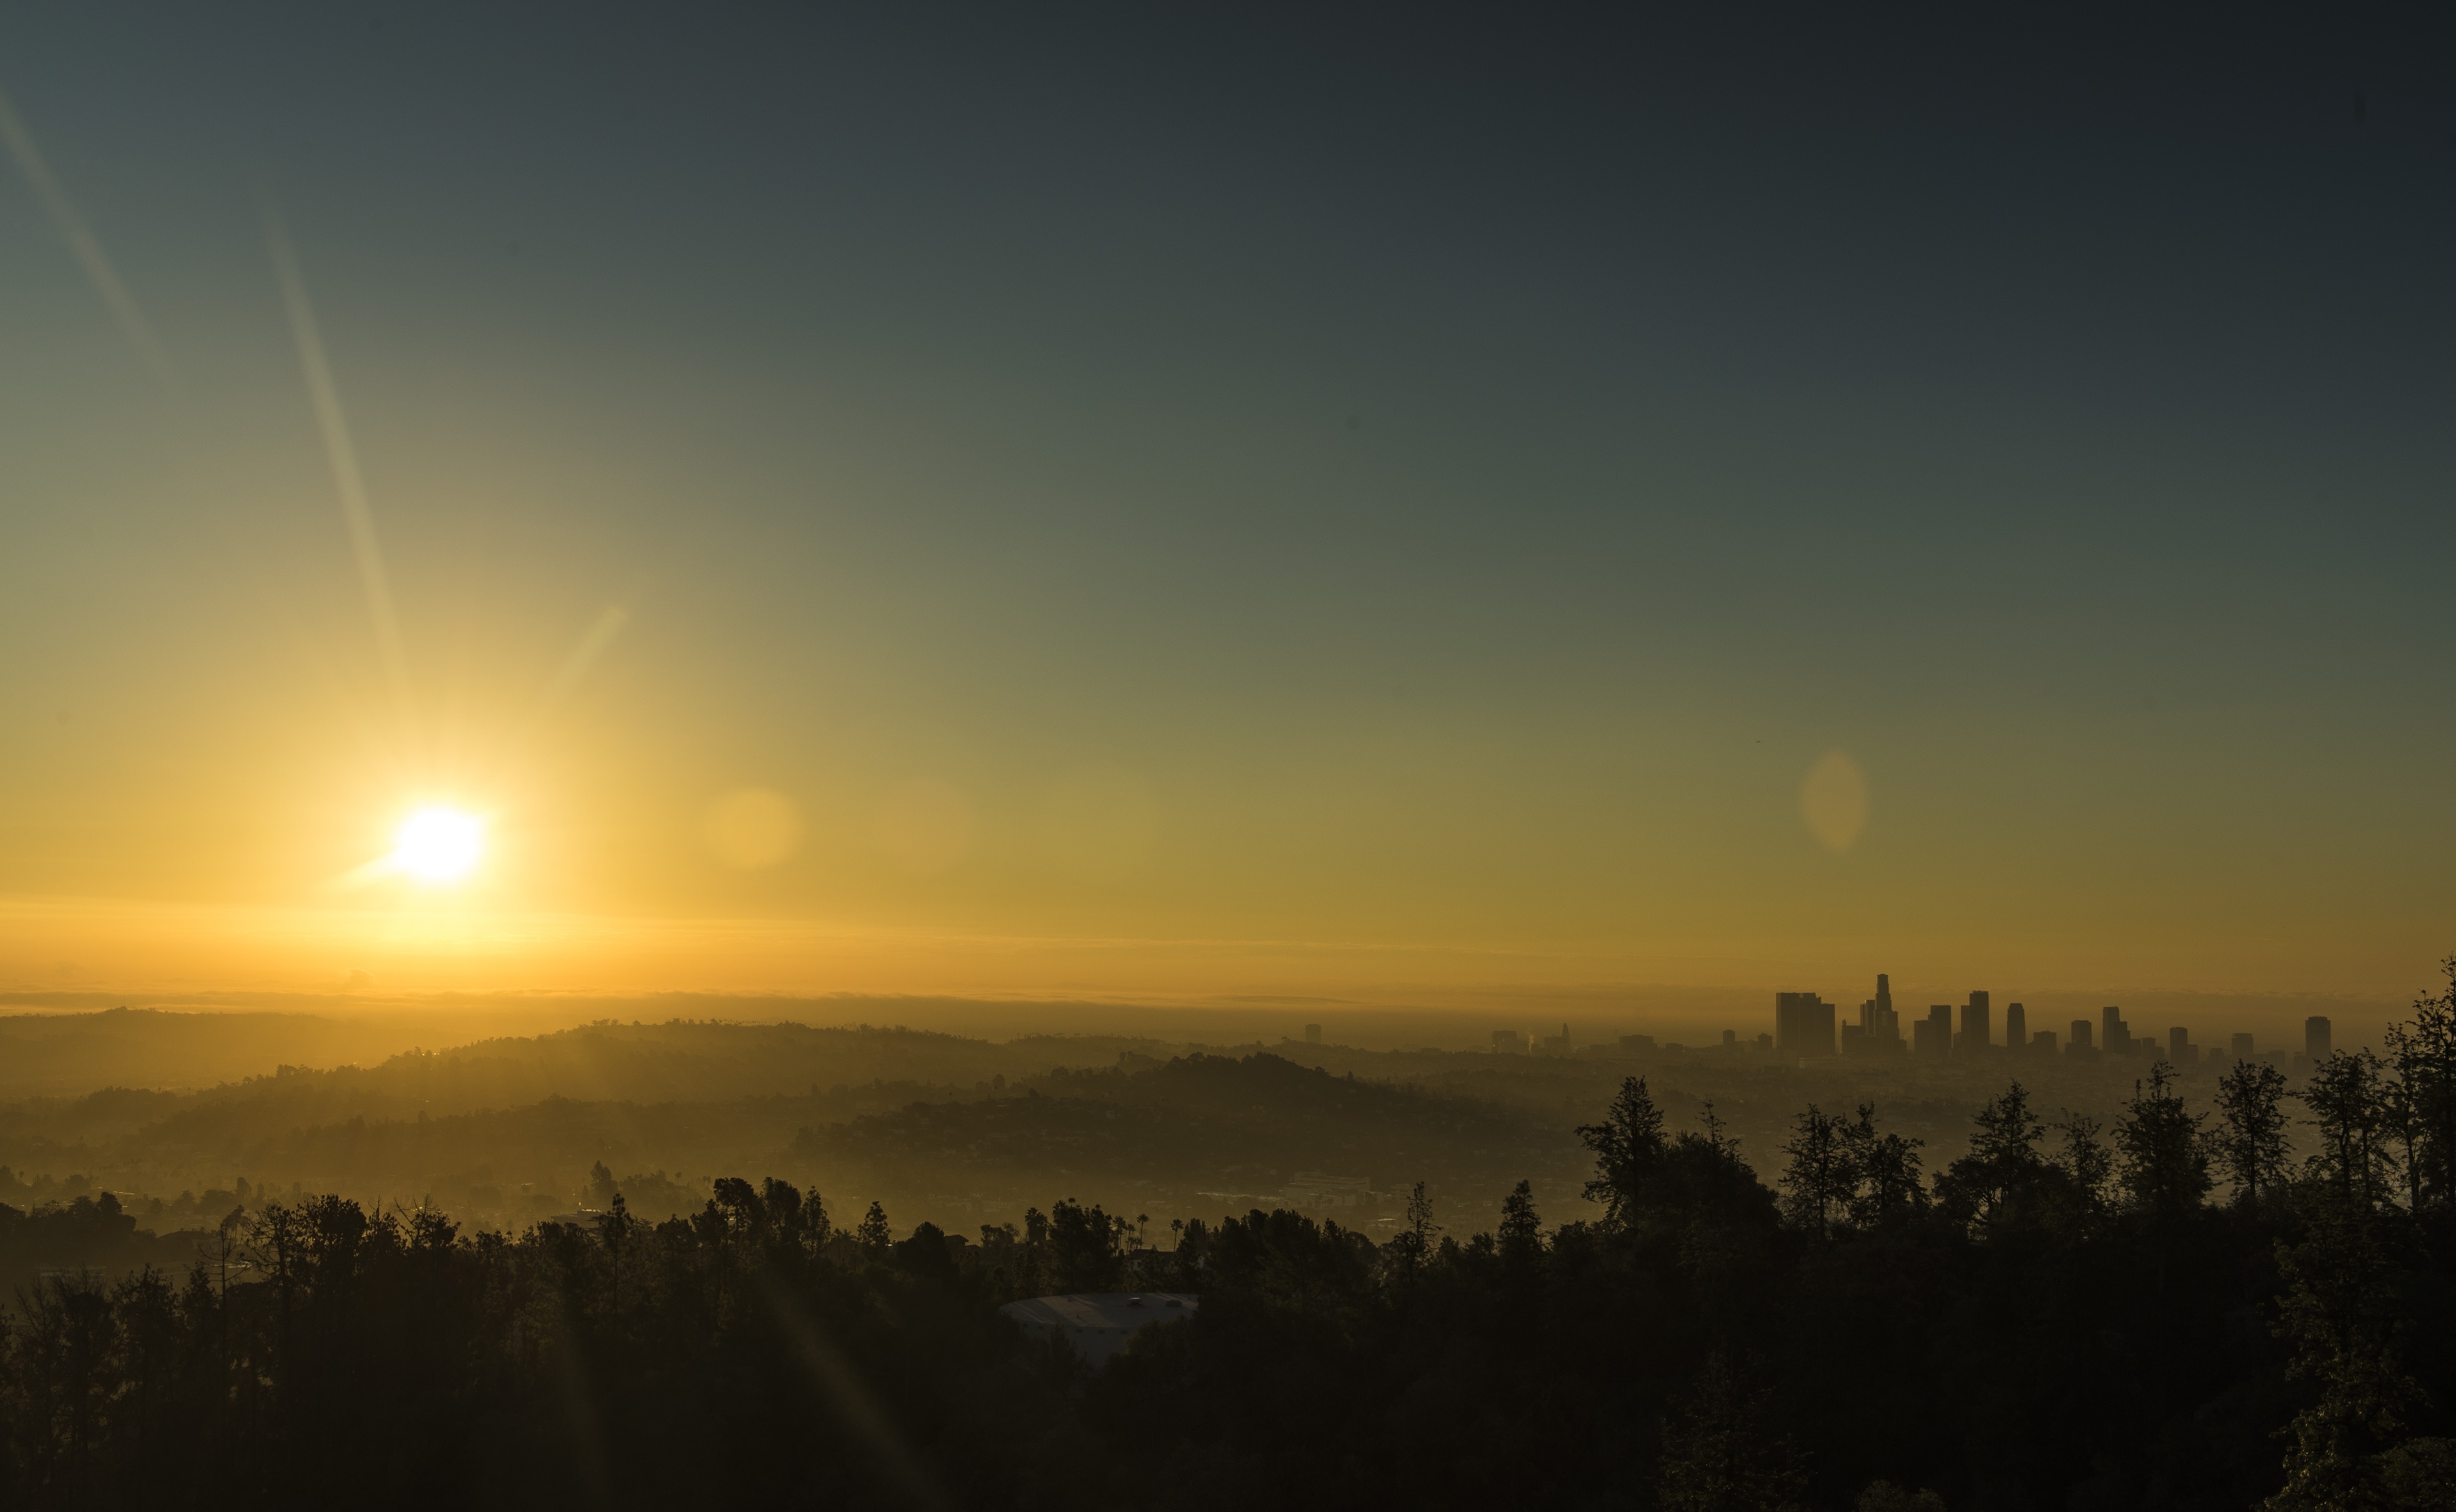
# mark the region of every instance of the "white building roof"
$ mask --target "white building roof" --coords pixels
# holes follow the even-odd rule
[[[1006,1304],[1000,1311],[1034,1335],[1044,1338],[1061,1331],[1086,1361],[1097,1367],[1121,1350],[1132,1336],[1149,1323],[1186,1318],[1199,1308],[1199,1297],[1194,1294],[1140,1293],[1054,1295]]]

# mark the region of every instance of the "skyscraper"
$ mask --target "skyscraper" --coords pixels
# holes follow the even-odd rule
[[[2305,1054],[2314,1064],[2326,1058],[2332,1052],[2332,1023],[2328,1017],[2315,1015],[2305,1019]]]
[[[2132,1037],[2118,1006],[2107,1006],[2102,1009],[2102,1048],[2108,1055],[2119,1055],[2130,1052]]]
[[[2254,1054],[2254,1037],[2251,1033],[2239,1032],[2232,1035],[2231,1044],[2231,1054],[2238,1060],[2250,1060]]]
[[[1775,1008],[1775,1053],[1781,1057],[1828,1056],[1835,1054],[1835,1011],[1832,1004],[1823,1001],[1813,992],[1777,992]]]
[[[1959,1052],[1974,1055],[1983,1054],[1993,1044],[1990,994],[1983,991],[1973,991],[1962,1011],[1962,1027],[1956,1048]]]
[[[1903,1049],[1897,1014],[1893,1006],[1888,975],[1880,973],[1877,978],[1875,995],[1858,1005],[1859,1021],[1855,1029],[1844,1026],[1841,1048],[1844,1053],[1885,1054],[1897,1052]]]
[[[1921,1055],[1950,1056],[1953,1047],[1952,1004],[1932,1005],[1927,1017],[1914,1023],[1914,1051]]]
[[[2007,1005],[2005,1019],[2005,1044],[2009,1052],[2017,1054],[2027,1052],[2032,1046],[2026,1023],[2026,1012],[2023,1003],[2014,1002]]]

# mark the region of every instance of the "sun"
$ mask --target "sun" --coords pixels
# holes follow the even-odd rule
[[[426,806],[412,812],[399,827],[391,861],[398,869],[430,883],[449,883],[462,878],[475,867],[483,850],[482,822],[477,817],[449,807]]]

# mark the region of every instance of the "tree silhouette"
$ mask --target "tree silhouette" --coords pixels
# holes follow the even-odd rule
[[[891,1231],[882,1205],[874,1199],[870,1205],[854,1235],[855,1243],[864,1256],[873,1260],[884,1260],[888,1256],[891,1240]]]
[[[2368,1209],[2384,1200],[2388,1190],[2386,1138],[2390,1114],[2379,1058],[2364,1050],[2333,1053],[2315,1067],[2299,1096],[2311,1114],[2307,1120],[2319,1133],[2320,1148],[2308,1160],[2313,1175],[2332,1187],[2343,1205]]]
[[[2289,1121],[2282,1106],[2286,1090],[2285,1076],[2271,1064],[2245,1060],[2237,1062],[2220,1079],[2216,1099],[2220,1123],[2212,1138],[2212,1150],[2219,1167],[2234,1188],[2237,1201],[2255,1208],[2285,1179],[2290,1150]]]
[[[2057,1167],[2069,1178],[2087,1215],[2094,1217],[2106,1212],[2115,1171],[2115,1154],[2099,1137],[2103,1127],[2098,1119],[2084,1114],[2069,1114],[2053,1126],[2065,1140],[2056,1158]]]
[[[2115,1131],[2118,1181],[2134,1210],[2171,1219],[2199,1206],[2211,1185],[2208,1156],[2200,1126],[2205,1115],[2190,1114],[2173,1088],[2174,1073],[2165,1061],[2154,1064],[2145,1093],[2139,1083]]]
[[[2016,1080],[1998,1096],[1983,1105],[1975,1114],[1970,1154],[1951,1163],[1938,1183],[1937,1198],[1957,1222],[1992,1225],[2024,1212],[2047,1166],[2036,1147],[2045,1135],[2045,1124],[2030,1106],[2027,1090]]]
[[[1585,1186],[1585,1196],[1604,1207],[1606,1226],[1625,1230],[1631,1225],[1648,1196],[1648,1188],[1662,1167],[1667,1147],[1662,1116],[1642,1077],[1626,1077],[1601,1123],[1578,1128],[1577,1135],[1595,1158],[1596,1174]]]
[[[1497,1236],[1499,1253],[1504,1263],[1523,1268],[1532,1266],[1544,1251],[1543,1230],[1535,1205],[1530,1182],[1522,1178],[1504,1200]]]
[[[1786,1208],[1794,1222],[1813,1234],[1820,1243],[1830,1238],[1833,1218],[1847,1213],[1859,1185],[1860,1175],[1843,1122],[1811,1104],[1795,1118],[1793,1138],[1783,1147],[1790,1159],[1781,1180]]]
[[[1806,1504],[1807,1482],[1796,1447],[1769,1424],[1770,1391],[1745,1392],[1735,1379],[1724,1355],[1710,1355],[1683,1409],[1666,1424],[1655,1501],[1662,1512],[1796,1512]]]
[[[2292,1419],[2284,1485],[2265,1503],[2274,1512],[2333,1512],[2339,1508],[2393,1506],[2383,1487],[2385,1453],[2396,1446],[2427,1397],[2400,1358],[2405,1308],[2391,1283],[2387,1234],[2366,1205],[2343,1199],[2343,1182],[2334,1182],[2302,1243],[2282,1249],[2278,1260],[2286,1290],[2279,1307],[2279,1332],[2299,1346],[2291,1371],[2317,1386],[2317,1399]]]
[[[1876,1131],[1874,1104],[1859,1104],[1855,1119],[1841,1130],[1849,1171],[1855,1181],[1848,1204],[1848,1217],[1856,1228],[1873,1228],[1908,1219],[1926,1210],[1927,1195],[1921,1174],[1920,1140]]]
[[[2414,1133],[2414,1149],[2408,1161],[2410,1199],[2416,1207],[2425,1200],[2446,1203],[2456,1199],[2456,953],[2442,961],[2446,986],[2438,995],[2416,998],[2411,1020],[2390,1026],[2385,1038],[2406,1118]]]

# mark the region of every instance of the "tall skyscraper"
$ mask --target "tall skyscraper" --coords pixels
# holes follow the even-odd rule
[[[1775,1007],[1775,1052],[1780,1057],[1832,1056],[1835,1052],[1835,1011],[1832,1004],[1823,1001],[1813,992],[1777,992]]]
[[[1932,1005],[1926,1017],[1915,1022],[1914,1028],[1914,1052],[1923,1055],[1950,1056],[1953,1049],[1952,1004]]]
[[[2187,1027],[2177,1026],[2170,1028],[2168,1039],[2168,1058],[2179,1068],[2196,1063],[2199,1057],[2199,1050],[2191,1044]]]
[[[2023,1003],[2014,1002],[2007,1005],[2005,1019],[2005,1044],[2009,1052],[2017,1054],[2027,1052],[2032,1046],[2026,1023],[2026,1012]]]
[[[2102,1027],[2102,1048],[2108,1055],[2118,1055],[2130,1052],[2132,1038],[2128,1027],[2123,1019],[2119,1006],[2107,1006],[2101,1010]]]
[[[1990,994],[1983,991],[1973,991],[1962,1011],[1962,1027],[1956,1048],[1961,1052],[1975,1055],[1983,1054],[1993,1044]]]
[[[2314,1064],[2326,1058],[2332,1052],[2332,1023],[2328,1017],[2315,1015],[2305,1019],[2305,1054]]]
[[[1888,974],[1879,973],[1876,983],[1876,994],[1873,1000],[1873,1021],[1871,1027],[1869,1048],[1879,1053],[1895,1053],[1903,1049],[1899,1016],[1893,1006]]]
[[[2093,1040],[2093,1025],[2086,1019],[2071,1020],[2069,1040],[2066,1049],[2067,1054],[2079,1059],[2087,1059],[2094,1051]]]

